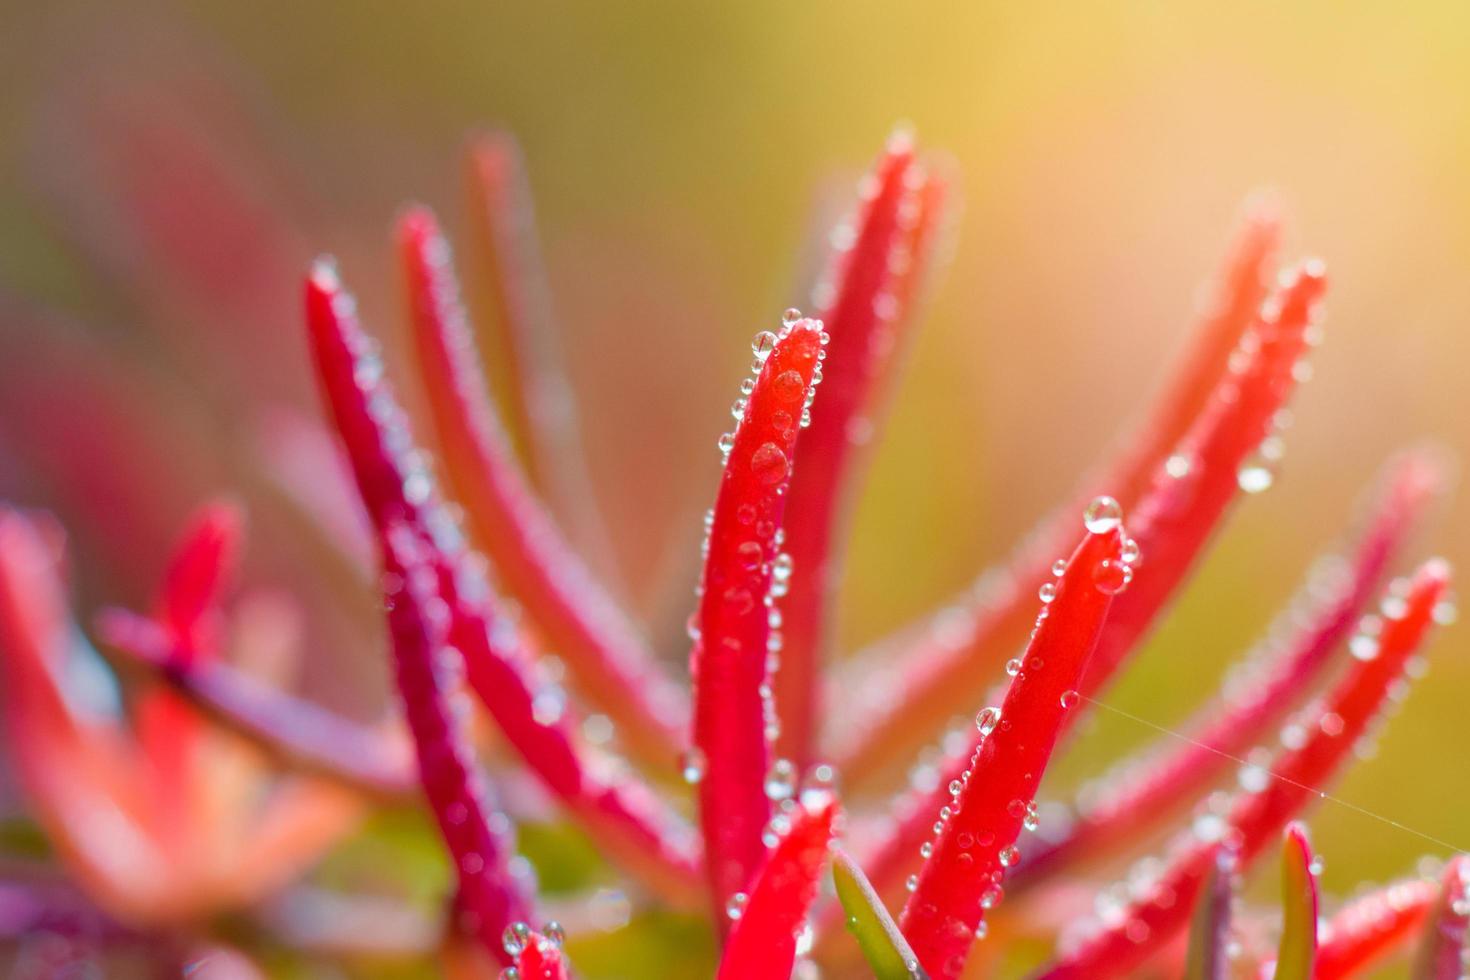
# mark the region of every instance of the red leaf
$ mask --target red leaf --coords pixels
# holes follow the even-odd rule
[[[1322,931],[1313,980],[1339,980],[1360,975],[1417,935],[1441,891],[1439,883],[1424,879],[1412,879],[1394,883],[1350,901],[1328,920]]]
[[[1262,282],[1279,237],[1277,219],[1269,209],[1257,208],[1249,215],[1228,254],[1224,269],[1178,372],[1116,463],[1091,480],[1076,504],[1063,508],[1015,551],[1004,567],[981,576],[975,589],[916,626],[907,628],[853,659],[853,668],[835,685],[843,690],[844,704],[857,705],[854,715],[869,719],[864,727],[848,726],[838,750],[839,767],[851,788],[884,772],[927,737],[933,726],[959,714],[984,694],[990,672],[1022,642],[1029,627],[1032,589],[1046,577],[1049,562],[1072,544],[1074,513],[1098,492],[1114,495],[1131,514],[1150,490],[1158,470],[1188,432],[1199,425],[1209,399],[1227,372],[1228,357],[1254,324],[1264,291]],[[1235,479],[1235,466],[1229,467],[1228,479]]]
[[[417,208],[403,217],[399,233],[415,341],[449,474],[463,500],[471,525],[508,589],[515,596],[568,665],[581,691],[617,721],[628,744],[642,756],[671,768],[683,738],[681,727],[689,713],[686,699],[661,670],[638,633],[567,542],[520,473],[486,390],[468,323],[460,303],[448,246],[429,211]]]
[[[829,850],[839,812],[835,799],[828,793],[811,792],[791,812],[778,814],[772,824],[786,823],[786,829],[773,831],[780,835],[757,874],[747,900],[732,928],[717,974],[718,980],[746,980],[750,978],[783,978],[791,976],[797,951],[798,935],[807,925],[807,918],[817,893],[820,876],[830,855]]]
[[[1415,980],[1460,980],[1470,957],[1470,903],[1470,857],[1460,853],[1449,860],[1442,876],[1440,892],[1425,928],[1415,965]]]
[[[787,508],[787,550],[798,573],[783,604],[783,642],[780,669],[773,677],[777,708],[782,724],[779,752],[803,766],[811,761],[817,718],[818,680],[832,602],[843,564],[842,532],[855,490],[859,450],[871,440],[882,384],[891,369],[907,318],[906,302],[927,261],[942,199],[942,186],[913,161],[912,138],[896,132],[871,174],[864,179],[858,216],[838,229],[852,240],[839,242],[833,279],[816,290],[822,306],[820,318],[831,338],[824,364],[822,403],[797,441],[803,458],[822,462],[794,471]]]
[[[482,284],[494,362],[494,390],[505,393],[504,407],[532,480],[564,519],[572,536],[597,566],[606,569],[611,561],[611,546],[588,472],[573,388],[567,378],[537,237],[533,203],[519,146],[509,134],[495,131],[476,138],[469,148],[466,170],[476,267],[483,275],[472,277],[472,283]]]
[[[169,560],[157,598],[155,620],[171,639],[166,648],[182,667],[217,657],[221,643],[220,600],[234,565],[242,534],[243,514],[232,502],[216,502],[199,509]],[[174,833],[183,833],[187,816],[190,776],[202,729],[200,716],[182,699],[169,690],[155,686],[144,690],[134,703],[134,729],[155,774],[155,790],[163,817]]]
[[[218,653],[218,608],[237,559],[243,533],[244,514],[238,505],[230,501],[216,501],[198,511],[167,566],[159,598],[157,619],[178,641],[177,652],[191,661],[200,656],[210,657]]]
[[[1351,631],[1385,569],[1431,499],[1443,489],[1446,478],[1441,460],[1429,452],[1410,452],[1392,462],[1384,476],[1371,519],[1349,562],[1335,563],[1327,575],[1314,571],[1300,595],[1278,619],[1291,629],[1284,636],[1274,627],[1264,644],[1265,660],[1246,677],[1230,680],[1226,692],[1181,727],[1188,740],[1167,736],[1126,760],[1095,781],[1101,792],[1055,842],[1044,843],[1023,863],[1012,884],[1018,888],[1059,873],[1094,855],[1115,855],[1123,842],[1141,839],[1207,789],[1298,702],[1313,685]]]
[[[947,805],[930,811],[941,821],[932,855],[925,863],[899,921],[922,964],[935,977],[959,977],[973,941],[982,934],[985,912],[999,900],[1006,871],[1020,860],[1015,842],[1033,814],[1034,798],[1057,740],[1079,701],[1077,689],[1117,593],[1122,592],[1133,574],[1121,555],[1124,541],[1115,501],[1101,497],[1088,509],[1088,532],[1071,555],[1057,583],[1043,586],[1043,609],[1024,655],[1007,667],[1012,679],[1000,709],[986,708],[979,715],[970,766],[942,790]]]
[[[1307,329],[1314,324],[1326,280],[1320,263],[1308,262],[1287,276],[1279,293],[1266,303],[1253,328],[1242,343],[1243,364],[1225,375],[1196,423],[1155,476],[1151,490],[1142,498],[1131,524],[1142,552],[1140,586],[1119,602],[1083,681],[1084,694],[1100,689],[1149,628],[1187,574],[1229,505],[1254,478],[1246,460],[1276,432],[1275,416],[1294,389],[1297,367],[1308,350]]]
[[[717,911],[737,892],[745,892],[765,850],[760,837],[771,813],[767,792],[769,707],[761,689],[767,680],[768,646],[773,637],[769,604],[774,580],[779,591],[786,577],[780,537],[785,499],[798,432],[822,354],[822,325],[809,319],[784,325],[780,337],[764,332],[755,339],[759,370],[735,433],[721,438],[721,447],[728,450],[717,500],[710,519],[691,667],[695,690],[693,749],[697,759],[686,769],[699,780],[700,817]]]
[[[438,591],[438,578],[425,556],[425,545],[406,524],[396,522],[384,530],[385,596],[392,639],[397,686],[415,746],[422,786],[452,860],[459,885],[461,927],[508,964],[513,960],[497,945],[504,928],[528,917],[529,901],[524,884],[508,868],[510,821],[486,799],[487,785],[476,764],[468,737],[460,728],[450,705],[455,686],[447,666],[456,663],[447,644],[449,613]]]
[[[1326,698],[1302,712],[1303,722],[1289,725],[1282,736],[1287,747],[1263,776],[1264,787],[1237,797],[1227,818],[1219,827],[1197,827],[1153,883],[1134,892],[1139,895],[1124,912],[1065,953],[1043,976],[1052,980],[1079,978],[1098,980],[1123,973],[1155,952],[1183,926],[1204,877],[1216,835],[1238,847],[1243,868],[1299,810],[1318,797],[1318,788],[1330,777],[1386,701],[1427,632],[1434,611],[1448,584],[1448,568],[1440,561],[1431,561],[1420,568],[1404,596],[1394,594],[1385,600],[1385,623],[1375,645],[1359,645],[1359,658]]]

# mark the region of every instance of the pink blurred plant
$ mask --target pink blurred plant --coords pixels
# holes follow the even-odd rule
[[[372,809],[409,804],[427,809],[444,843],[454,884],[442,919],[407,944],[457,977],[552,978],[615,972],[552,920],[514,835],[542,799],[572,821],[648,903],[707,912],[723,979],[817,975],[983,976],[1036,936],[1055,946],[1036,976],[1348,977],[1421,937],[1417,976],[1454,978],[1466,962],[1465,858],[1449,861],[1441,882],[1408,881],[1365,896],[1319,925],[1315,857],[1296,823],[1420,669],[1428,629],[1450,617],[1448,567],[1433,559],[1371,599],[1447,476],[1433,451],[1411,450],[1388,463],[1356,546],[1318,569],[1266,642],[1175,740],[1148,747],[1050,821],[1036,803],[1047,765],[1156,624],[1238,498],[1269,485],[1291,397],[1319,335],[1324,266],[1303,261],[1272,280],[1280,223],[1268,204],[1249,208],[1179,370],[1112,464],[968,595],[844,663],[833,657],[831,618],[849,509],[942,229],[947,186],[899,132],[864,179],[807,316],[790,309],[754,338],[751,371],[731,409],[735,427],[718,439],[723,474],[706,524],[686,687],[576,544],[597,537],[566,382],[552,353],[518,150],[502,135],[471,148],[472,217],[503,392],[494,400],[444,236],[427,208],[405,211],[396,235],[408,325],[433,438],[421,444],[333,262],[319,259],[305,280],[306,338],[339,452],[305,413],[276,412],[252,487],[275,486],[280,506],[384,609],[401,719],[368,725],[289,693],[269,663],[302,606],[322,616],[332,597],[307,590],[299,603],[231,595],[243,516],[232,503],[207,504],[183,536],[148,614],[105,609],[94,631],[125,683],[123,700],[67,611],[62,534],[51,517],[10,507],[0,514],[0,653],[8,753],[30,808],[80,895],[62,908],[48,889],[19,879],[0,896],[0,928],[19,938],[42,928],[80,936],[79,908],[110,926],[95,943],[183,936],[186,949],[218,944],[216,914],[260,905],[281,890],[309,902],[304,873]],[[1285,835],[1280,945],[1265,949],[1271,913],[1232,902],[1236,880]],[[202,204],[259,247],[219,162],[195,153]],[[1098,886],[1098,863],[1141,855],[1171,825],[1178,837],[1124,887]],[[194,285],[217,286],[230,272],[168,235],[159,243]],[[19,449],[46,391],[32,390],[6,429]],[[334,942],[267,919],[262,945]],[[123,168],[144,215],[160,198],[148,175]],[[103,525],[123,492],[69,502]],[[147,424],[121,429],[110,451],[154,445]],[[936,738],[941,750],[895,789],[900,765]],[[163,478],[130,470],[109,475],[127,491]],[[837,903],[819,888],[837,848]],[[1242,757],[1233,792],[1217,789]],[[91,432],[61,405],[72,432]]]

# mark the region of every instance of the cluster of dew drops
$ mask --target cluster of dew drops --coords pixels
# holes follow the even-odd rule
[[[518,921],[506,926],[501,937],[502,948],[507,955],[513,958],[519,957],[532,941],[538,941],[528,923]],[[565,931],[557,921],[548,921],[539,932],[540,940],[560,950],[565,942]],[[503,980],[522,980],[518,967],[509,966],[500,975]]]
[[[1269,418],[1266,432],[1256,449],[1237,468],[1237,485],[1246,494],[1258,494],[1271,487],[1286,450],[1281,434],[1292,425],[1292,412],[1283,406]],[[1231,382],[1218,396],[1228,401],[1238,397],[1238,383],[1249,371],[1262,346],[1273,338],[1282,311],[1281,296],[1273,295],[1262,302],[1257,318],[1256,328],[1245,333],[1227,360],[1227,369]],[[1166,461],[1165,469],[1169,476],[1181,480],[1188,479],[1197,467],[1187,455],[1176,454]],[[1321,346],[1324,332],[1317,313],[1313,311],[1311,320],[1305,327],[1303,339],[1309,351]],[[1291,377],[1296,384],[1305,384],[1313,378],[1313,367],[1305,354],[1291,366]],[[1308,263],[1308,271],[1321,275],[1321,264],[1315,261]],[[1282,274],[1280,285],[1284,288],[1290,285],[1292,273]]]
[[[1407,600],[1412,585],[1407,578],[1399,577],[1391,581],[1377,611],[1361,616],[1347,646],[1351,658],[1361,662],[1371,662],[1380,655],[1380,638],[1386,623],[1402,619],[1408,612]],[[1371,759],[1377,752],[1376,741],[1379,729],[1407,698],[1411,679],[1421,678],[1428,670],[1428,659],[1422,654],[1416,654],[1405,663],[1405,675],[1396,679],[1389,688],[1386,708],[1374,717],[1352,747],[1353,755],[1360,760]],[[1314,727],[1329,737],[1337,737],[1345,731],[1347,722],[1337,713],[1325,710],[1321,702],[1317,700],[1289,719],[1280,731],[1278,740],[1283,749],[1293,751],[1304,747]],[[1237,774],[1237,784],[1244,792],[1260,792],[1266,788],[1273,776],[1269,768],[1270,750],[1259,746],[1249,754]],[[1458,616],[1453,597],[1445,597],[1436,603],[1431,612],[1432,621],[1442,626],[1452,624]],[[1207,813],[1195,822],[1196,835],[1207,838],[1221,826],[1217,814]]]
[[[771,680],[780,665],[783,617],[775,601],[787,595],[794,566],[790,554],[780,550],[785,540],[784,529],[762,529],[753,510],[736,516],[741,523],[754,525],[758,536],[740,547],[739,554],[751,553],[750,569],[769,572],[769,586],[763,600],[769,628],[766,641],[765,680],[759,689],[763,704],[764,736],[771,744],[781,735]],[[801,311],[791,307],[782,314],[780,333],[764,330],[753,336],[750,375],[741,382],[740,395],[730,406],[736,429],[722,434],[716,443],[726,466],[760,374],[776,346],[803,317]],[[794,762],[780,757],[773,761],[764,781],[764,791],[777,810],[761,836],[766,847],[774,847],[790,829],[790,815],[797,805],[798,774]],[[760,474],[771,473],[784,478],[789,468],[784,452],[771,442],[752,453],[751,464]],[[682,780],[693,787],[702,782],[709,763],[700,747],[692,746],[685,751],[680,762]],[[829,764],[813,765],[801,792],[825,795],[835,787],[835,772]],[[819,348],[810,386],[807,390],[798,425],[807,429],[816,387],[822,382],[826,350]],[[746,893],[736,891],[726,902],[726,914],[732,921],[740,919],[748,900]],[[701,558],[708,558],[715,514],[712,508],[705,513]],[[696,643],[701,637],[698,609],[687,621],[687,636]],[[804,384],[794,369],[772,380],[777,385]],[[776,553],[762,570],[764,551],[759,539],[769,536]],[[798,952],[811,941],[807,930],[798,940]],[[830,339],[825,330],[818,337],[824,349]],[[704,586],[702,582],[695,587],[696,598],[702,598]],[[784,482],[772,489],[779,496],[785,492]],[[777,412],[774,420],[780,427],[782,412]]]
[[[918,852],[926,861],[931,857],[948,821],[959,810],[961,797],[986,740],[997,731],[1009,728],[998,706],[986,706],[976,714],[974,722],[979,738],[973,743],[972,764],[948,784],[950,802],[942,807],[933,826],[933,838],[922,843]],[[1140,548],[1134,540],[1124,537],[1118,559],[1102,559],[1092,571],[1092,585],[1108,596],[1120,594],[1132,580],[1134,564],[1140,559]],[[1092,499],[1083,514],[1083,525],[1090,534],[1107,534],[1122,526],[1122,510],[1117,501],[1107,495]],[[998,855],[1000,867],[991,873],[991,880],[979,899],[981,908],[987,910],[998,905],[1003,896],[1002,884],[1005,871],[1020,862],[1020,849],[1013,843],[1003,848]],[[1020,821],[1025,830],[1035,832],[1039,826],[1039,812],[1035,801],[1013,799],[1007,806],[1008,813]],[[1058,595],[1057,583],[1049,580],[1038,589],[1038,596],[1042,605],[1031,634],[1033,638],[1048,617],[1050,605]],[[1008,661],[1005,672],[1013,679],[1024,680],[1024,671],[1043,669],[1045,664],[1035,658],[1018,658]],[[966,831],[956,839],[960,861],[967,865],[973,860],[969,851],[977,845],[989,847],[993,840],[977,840]],[[1060,707],[1069,710],[1080,702],[1080,694],[1073,689],[1060,694]],[[1060,579],[1068,570],[1068,560],[1059,558],[1051,567],[1054,579]],[[911,874],[905,883],[909,893],[917,890],[918,874]],[[975,930],[976,939],[985,938],[986,924],[982,919]]]

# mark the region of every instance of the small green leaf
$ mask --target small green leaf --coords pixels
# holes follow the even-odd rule
[[[861,868],[846,854],[839,852],[834,855],[833,874],[838,897],[844,909],[848,929],[855,937],[877,980],[929,980],[927,973],[920,967],[916,956]]]
[[[1282,889],[1283,923],[1274,976],[1275,980],[1310,980],[1316,955],[1317,939],[1318,895],[1316,878],[1312,871],[1313,855],[1303,827],[1294,822],[1286,829],[1282,860]]]

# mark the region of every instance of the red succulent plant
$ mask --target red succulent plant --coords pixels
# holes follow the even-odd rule
[[[470,168],[479,273],[486,281],[500,398],[494,398],[444,236],[427,208],[404,211],[396,237],[413,359],[430,429],[418,434],[334,264],[320,259],[305,278],[305,334],[338,452],[308,417],[274,416],[267,482],[286,490],[277,504],[318,533],[324,560],[357,570],[355,612],[388,636],[399,712],[373,725],[291,694],[268,664],[297,617],[327,614],[231,591],[244,522],[232,503],[206,505],[183,538],[148,614],[104,610],[94,632],[117,673],[106,672],[66,610],[63,535],[51,517],[13,507],[0,514],[0,648],[7,752],[33,814],[68,874],[61,882],[28,865],[0,890],[0,933],[60,935],[88,950],[139,945],[199,960],[199,949],[307,946],[326,957],[355,913],[299,883],[306,869],[368,812],[412,806],[431,814],[452,869],[441,924],[426,924],[406,944],[456,977],[548,978],[619,973],[578,940],[576,903],[550,908],[517,844],[516,826],[550,807],[576,825],[645,902],[709,918],[721,980],[799,976],[962,977],[1014,969],[1038,937],[1054,944],[1035,976],[1348,977],[1418,940],[1416,976],[1446,980],[1466,969],[1466,858],[1454,856],[1437,882],[1417,877],[1366,895],[1319,922],[1315,857],[1297,820],[1364,743],[1422,664],[1429,629],[1450,616],[1448,567],[1431,559],[1372,599],[1446,475],[1435,452],[1412,449],[1388,463],[1356,545],[1318,568],[1266,641],[1183,731],[1125,761],[1057,813],[1037,804],[1046,769],[1164,613],[1238,498],[1269,485],[1293,393],[1319,336],[1324,266],[1309,259],[1275,277],[1277,214],[1259,201],[1248,210],[1177,373],[1112,464],[964,597],[849,660],[834,656],[831,621],[850,506],[937,247],[947,187],[900,131],[861,183],[807,315],[790,309],[754,337],[751,371],[733,405],[691,613],[687,686],[580,549],[593,533],[567,385],[547,344],[543,296],[516,147],[503,135],[477,141]],[[1234,901],[1237,880],[1284,839],[1282,916]],[[261,905],[284,889],[316,912],[258,920],[254,936],[220,927],[221,914]],[[1096,863],[1147,853],[1172,826],[1177,836],[1118,887],[1097,884]],[[226,176],[198,160],[212,214],[243,228]],[[902,767],[929,741],[941,746],[896,789]],[[99,521],[121,493],[81,501]],[[639,370],[665,370],[652,350]]]

